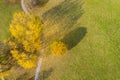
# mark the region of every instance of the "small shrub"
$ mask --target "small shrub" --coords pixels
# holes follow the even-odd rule
[[[67,47],[63,42],[59,41],[54,41],[50,46],[51,53],[55,55],[61,55],[65,54],[66,50],[67,52]]]

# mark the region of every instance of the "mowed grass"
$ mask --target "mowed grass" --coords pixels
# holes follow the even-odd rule
[[[44,22],[44,26],[45,42],[47,46],[53,41],[51,40],[60,40],[66,43],[68,47],[68,51],[65,55],[61,56],[54,56],[50,54],[50,52],[45,50],[46,53],[44,57],[43,56],[43,61],[41,69],[40,80],[120,80],[120,21],[119,23],[120,11],[119,9],[120,5],[120,1],[118,0],[65,0],[49,0],[45,5],[40,7],[35,8],[34,7],[33,12],[39,16],[42,16],[42,21]],[[8,26],[11,20],[12,16],[12,14],[20,9],[20,6],[17,4],[13,6],[8,6],[8,7],[2,4],[2,0],[0,2],[0,25],[1,23],[0,30],[0,39],[8,38],[6,37],[10,35],[9,34]],[[28,72],[24,74],[25,70],[17,68],[19,69],[15,71],[11,71],[11,76],[7,78],[9,79],[7,80],[13,80],[11,79],[17,80],[14,76],[20,77],[17,79],[19,80],[34,80],[34,76],[35,70],[28,70]],[[18,75],[20,74],[21,76]]]
[[[39,9],[37,8],[38,11],[34,11],[39,17],[42,13],[43,22],[44,20],[45,29],[46,42],[52,42],[49,40],[61,40],[67,43],[69,49],[67,53],[63,56],[57,57],[58,56],[49,55],[43,58],[43,62],[42,66],[41,77],[40,75],[41,80],[120,80],[120,11],[119,9],[120,5],[120,1],[118,0],[70,0],[65,0],[58,3],[54,3],[54,0],[53,0],[53,4],[49,4],[49,0],[48,3]],[[47,8],[48,4],[49,5],[49,8]],[[54,7],[50,7],[51,6],[55,5]],[[44,10],[45,6],[47,9]],[[61,0],[56,0],[59,1]]]
[[[13,13],[17,11],[21,11],[21,9],[20,4],[13,4],[5,3],[5,0],[0,0],[0,41],[8,38],[10,35],[9,29],[9,25],[12,19]]]

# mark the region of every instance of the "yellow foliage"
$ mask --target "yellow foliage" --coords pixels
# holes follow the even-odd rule
[[[11,52],[12,56],[16,59],[19,59],[19,55],[17,50],[11,50]]]
[[[30,54],[30,56],[27,56],[27,53],[23,52],[21,53],[17,50],[11,50],[11,52],[12,56],[16,59],[18,64],[22,67],[26,69],[32,68],[35,67],[38,59],[38,56],[34,54]]]
[[[13,19],[10,25],[10,31],[13,37],[15,37],[16,40],[23,45],[24,49],[28,52],[34,52],[36,50],[40,50],[41,46],[40,47],[41,43],[41,31],[43,27],[42,28],[42,24],[39,18],[31,14],[30,15],[26,14],[23,12],[18,12],[14,14]]]
[[[66,50],[67,52],[67,47],[63,42],[59,41],[54,41],[50,46],[51,52],[52,54],[57,55],[61,55],[65,54]]]
[[[11,53],[13,57],[17,62],[20,66],[26,69],[28,69],[36,66],[36,65],[38,58],[37,53],[40,51],[41,47],[41,32],[43,27],[41,22],[39,18],[34,15],[30,14],[26,14],[23,12],[16,12],[13,17],[13,19],[10,25],[10,30],[11,34],[13,37],[13,42],[12,39],[9,43],[9,44],[11,47],[12,48]]]
[[[0,78],[4,77],[9,76],[9,73],[7,72],[0,72]]]
[[[17,48],[17,46],[15,42],[11,41],[9,41],[9,45],[13,48]]]

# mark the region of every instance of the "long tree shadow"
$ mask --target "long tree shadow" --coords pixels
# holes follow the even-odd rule
[[[60,26],[62,29],[69,28],[73,26],[82,15],[83,13],[82,7],[83,3],[82,4],[81,0],[66,0],[64,1],[55,7],[49,10],[42,15],[44,23],[46,21],[48,21],[48,25],[51,26],[55,24],[59,25],[58,28]]]
[[[87,32],[86,28],[84,27],[81,27],[77,28],[72,31],[66,35],[64,37],[61,41],[62,41],[66,44],[67,44],[69,50],[76,46],[83,38],[86,34]]]
[[[83,10],[82,7],[83,3],[82,0],[65,0],[58,5],[49,10],[42,15],[43,21],[43,22],[45,25],[44,32],[45,30],[45,42],[50,42],[45,44],[48,45],[52,42],[50,41],[59,40],[72,29],[77,22],[83,14]]]

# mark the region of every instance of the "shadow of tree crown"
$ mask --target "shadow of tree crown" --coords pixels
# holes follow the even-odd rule
[[[48,42],[50,42],[46,44],[52,43],[51,42],[51,41],[56,40],[61,40],[64,36],[64,34],[66,38],[62,39],[63,43],[64,41],[68,46],[69,49],[73,48],[84,36],[86,33],[86,28],[83,27],[76,30],[77,31],[72,31],[71,33],[67,34],[70,30],[71,31],[72,28],[76,26],[75,25],[80,18],[83,14],[83,10],[82,8],[83,2],[80,0],[65,0],[58,5],[49,10],[42,15],[43,19],[43,21],[47,27],[46,29],[45,27],[46,33],[47,35],[47,31],[54,30],[54,33],[52,34],[48,34],[50,35],[46,37],[45,41]],[[65,35],[66,33],[67,35]]]
[[[81,27],[77,28],[72,31],[66,35],[64,37],[61,41],[62,41],[67,45],[69,50],[76,46],[84,37],[86,35],[87,31],[85,27]]]
[[[82,15],[83,13],[82,7],[83,3],[79,0],[75,1],[77,0],[65,0],[65,1],[61,3],[55,7],[49,10],[42,15],[43,19],[43,21],[49,20],[48,26],[49,25],[58,24],[62,26],[60,27],[64,27],[62,28],[67,27],[72,27]]]

